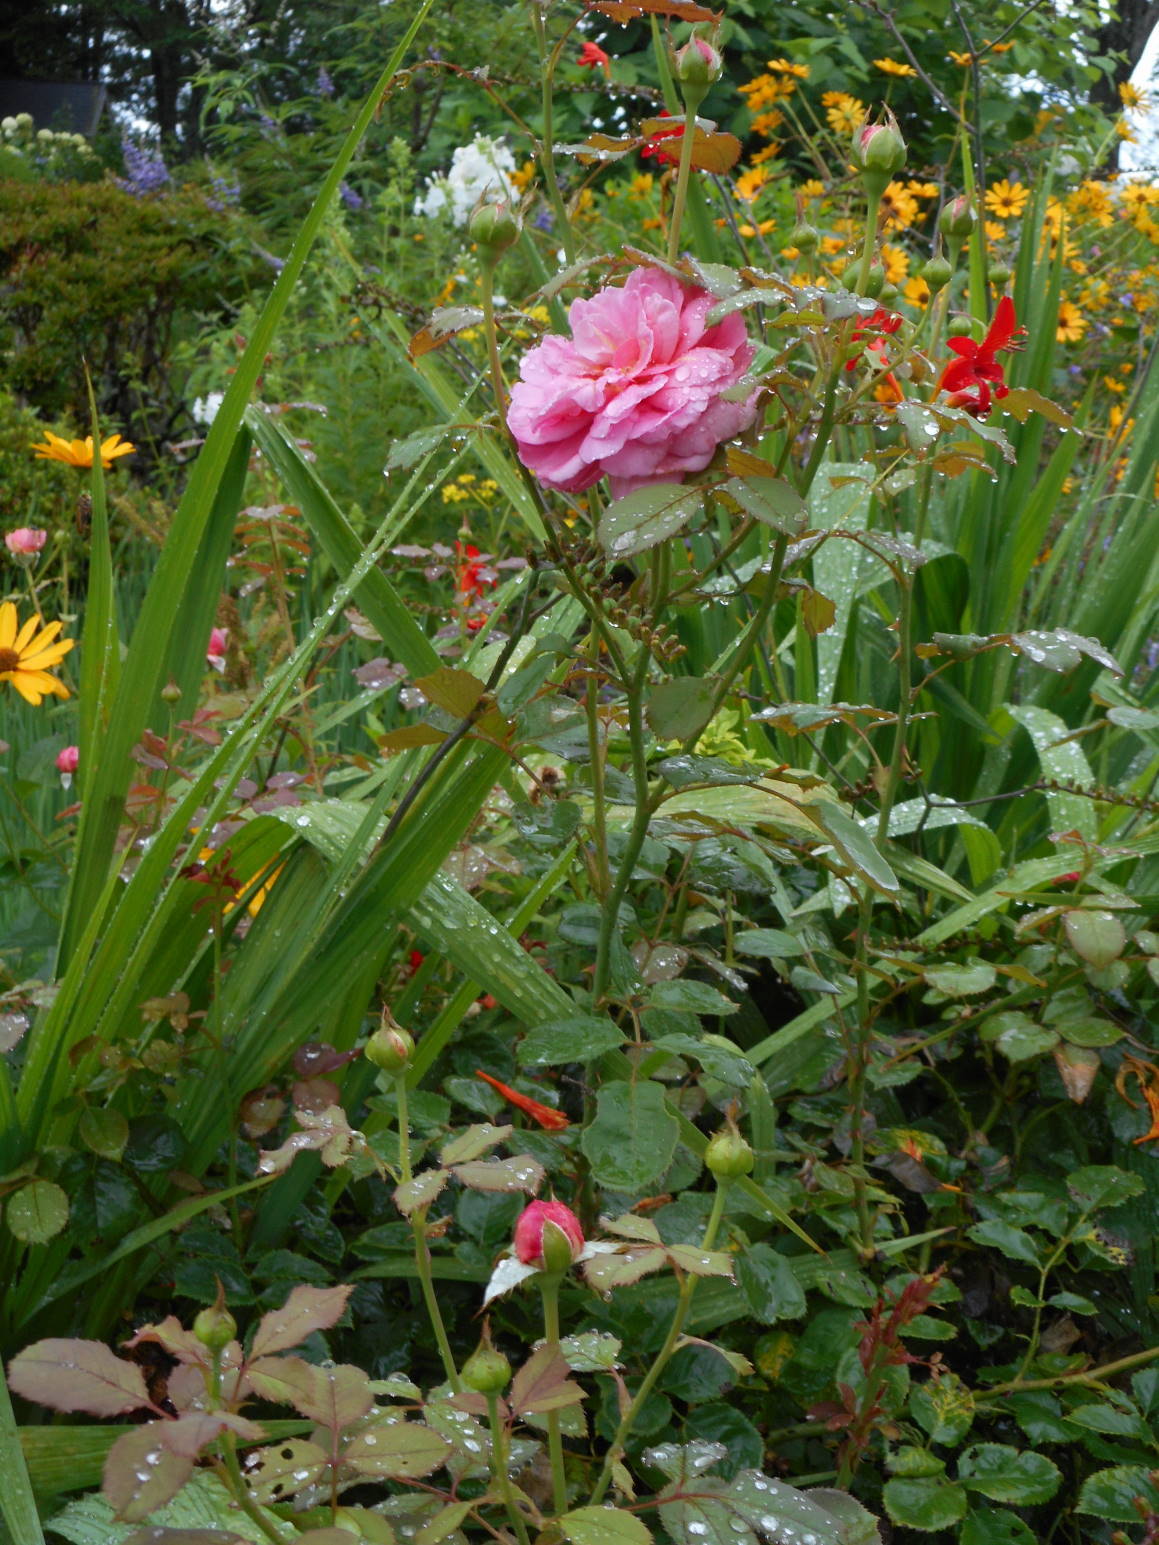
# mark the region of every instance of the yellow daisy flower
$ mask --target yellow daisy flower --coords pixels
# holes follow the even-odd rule
[[[74,646],[75,639],[57,640],[62,624],[58,620],[45,625],[41,617],[35,613],[20,627],[16,606],[10,601],[0,604],[0,683],[8,681],[31,706],[39,706],[45,695],[50,694],[66,699],[70,696],[68,689],[50,673]]]
[[[845,93],[830,93],[834,99],[826,108],[826,118],[831,129],[840,134],[852,135],[860,127],[866,115],[865,105],[858,99]]]
[[[908,253],[899,247],[883,243],[881,250],[881,262],[884,270],[885,282],[897,286],[908,276],[910,259]]]
[[[902,294],[907,302],[918,307],[924,307],[928,304],[930,297],[930,291],[927,282],[919,276],[915,276],[907,280],[902,290]]]
[[[771,137],[775,130],[784,123],[784,115],[778,109],[771,109],[754,117],[751,126],[752,132],[767,138]]]
[[[36,454],[36,459],[51,459],[82,468],[90,468],[93,463],[94,449],[91,435],[82,440],[68,441],[45,429],[45,444],[32,444],[31,448]],[[102,467],[108,471],[114,458],[134,453],[135,446],[122,440],[121,434],[117,433],[102,441],[99,452]]]
[[[968,52],[960,52],[953,50],[949,50],[948,55],[949,59],[960,67],[966,68],[971,66],[973,61],[973,55]]]
[[[1060,301],[1056,329],[1056,339],[1060,342],[1072,342],[1080,340],[1088,328],[1088,321],[1074,303],[1064,298]]]
[[[983,224],[984,233],[990,241],[995,242],[1002,240],[1006,234],[1006,229],[1005,225],[998,221],[986,220]]]
[[[897,77],[914,77],[918,73],[910,63],[901,63],[887,57],[873,60],[873,65],[884,73]]]
[[[761,190],[768,180],[770,174],[762,167],[758,166],[742,173],[737,179],[735,191],[737,198],[747,203],[751,203],[755,201]]]
[[[988,188],[985,195],[985,207],[1001,219],[1019,218],[1030,198],[1029,188],[1018,182],[1012,183],[1005,179],[1001,179]]]
[[[810,74],[810,67],[805,64],[795,62],[782,57],[767,61],[768,69],[777,73],[803,79],[808,79]]]
[[[1137,143],[1137,136],[1129,123],[1121,117],[1114,126],[1115,132],[1120,139],[1130,143]]]
[[[771,139],[767,144],[750,156],[750,161],[754,167],[760,166],[764,162],[777,156],[781,148],[781,142]]]
[[[903,184],[894,180],[887,185],[881,199],[881,210],[884,217],[884,229],[890,231],[906,229],[922,214],[916,200]]]
[[[825,185],[820,179],[812,178],[802,183],[797,190],[802,198],[809,199],[820,197],[825,193]]]
[[[1118,84],[1118,92],[1123,106],[1129,110],[1148,110],[1150,106],[1146,93],[1129,81]]]

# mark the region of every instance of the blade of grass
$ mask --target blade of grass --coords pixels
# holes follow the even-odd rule
[[[45,1545],[32,1487],[2,1366],[0,1364],[0,1512],[13,1545]]]

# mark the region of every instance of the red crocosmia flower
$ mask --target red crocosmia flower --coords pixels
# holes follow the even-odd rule
[[[549,1131],[561,1131],[569,1128],[570,1122],[561,1112],[523,1094],[483,1071],[476,1069],[476,1075],[494,1087],[502,1097],[536,1121],[540,1126]]]
[[[850,347],[856,350],[846,362],[845,369],[851,372],[867,349],[879,355],[876,363],[879,367],[887,362],[887,350],[884,335],[892,335],[900,328],[903,317],[879,307],[869,317],[854,328],[850,338]]]
[[[663,141],[682,139],[684,125],[678,124],[671,129],[658,131],[648,138],[640,148],[640,155],[643,160],[653,157],[667,164],[678,165],[680,156],[678,147],[674,155],[660,147]],[[661,110],[659,117],[666,118],[671,116],[667,110]]]
[[[583,44],[578,61],[580,67],[597,67],[601,69],[607,74],[610,69],[610,57],[595,41],[587,40]]]
[[[967,337],[951,337],[947,345],[958,357],[947,365],[939,382],[939,388],[951,394],[951,405],[964,407],[977,418],[985,417],[990,411],[993,398],[1001,398],[1008,394],[1003,365],[995,358],[998,352],[1012,350],[1022,346],[1015,340],[1025,335],[1025,329],[1018,326],[1013,301],[1005,295],[999,302],[991,325],[981,343]]]

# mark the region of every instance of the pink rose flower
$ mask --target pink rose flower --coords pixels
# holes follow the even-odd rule
[[[217,627],[213,627],[211,632],[207,648],[206,657],[208,665],[219,672],[224,672],[226,661],[225,657],[229,638],[229,630]]]
[[[46,530],[35,528],[18,528],[5,533],[5,544],[10,554],[17,556],[31,556],[40,552],[46,544],[47,534]]]
[[[752,424],[756,411],[755,393],[742,402],[725,401],[720,394],[742,377],[754,354],[741,317],[735,313],[711,328],[704,321],[716,298],[657,269],[635,269],[622,287],[606,287],[589,300],[576,299],[569,310],[572,338],[550,335],[522,358],[520,379],[513,387],[507,421],[522,461],[545,485],[570,492],[583,491],[607,475],[615,499],[656,481],[676,481],[708,465],[718,445]]]
[[[580,1223],[574,1212],[564,1204],[556,1201],[534,1201],[525,1208],[516,1221],[514,1232],[514,1250],[519,1261],[526,1265],[541,1268],[545,1265],[544,1254],[544,1241],[545,1225],[550,1225],[562,1235],[570,1247],[573,1262],[584,1248],[585,1241]],[[565,1259],[557,1268],[561,1270],[568,1264]]]

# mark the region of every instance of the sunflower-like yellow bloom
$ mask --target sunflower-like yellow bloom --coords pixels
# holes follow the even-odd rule
[[[917,71],[912,65],[886,57],[872,60],[875,67],[884,73],[899,77],[912,77],[917,75]]]
[[[39,706],[45,695],[50,694],[66,699],[70,696],[68,689],[50,673],[74,646],[75,639],[57,640],[62,624],[58,620],[44,625],[42,617],[34,613],[22,626],[18,625],[17,608],[11,601],[0,604],[0,683],[9,682],[23,698],[33,706]]]
[[[91,435],[82,440],[67,441],[46,429],[44,443],[31,446],[37,458],[55,460],[80,468],[89,468],[93,465],[94,443]],[[107,471],[111,466],[112,460],[135,452],[135,446],[123,440],[118,432],[101,442],[99,451],[102,467]]]

